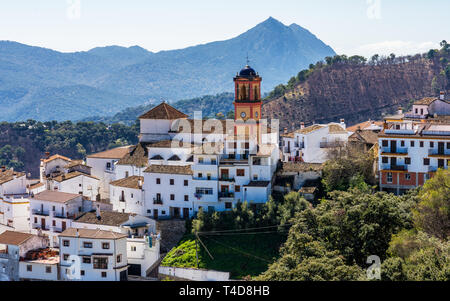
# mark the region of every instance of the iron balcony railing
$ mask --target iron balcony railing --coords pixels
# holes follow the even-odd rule
[[[395,149],[389,148],[391,147],[384,147],[381,149],[381,153],[401,154],[408,154],[408,148],[406,147],[398,147]]]
[[[225,176],[224,175],[220,176],[219,180],[222,181],[234,181],[234,178],[229,176]]]
[[[432,156],[440,156],[438,155],[446,156],[450,156],[450,149],[440,149],[442,150],[436,149],[429,149],[429,155]]]
[[[402,171],[406,171],[408,170],[408,166],[406,165],[396,165],[388,164],[384,164],[381,169],[383,170],[387,170]]]
[[[219,192],[219,198],[234,198],[234,193],[232,192]]]
[[[162,199],[158,198],[153,198],[153,204],[160,205],[164,204],[163,203]]]
[[[37,215],[45,216],[49,216],[49,212],[44,210],[40,210],[34,209],[32,210],[32,214]]]

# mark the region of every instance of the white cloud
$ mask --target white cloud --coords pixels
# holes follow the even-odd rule
[[[420,42],[406,41],[396,40],[394,41],[386,41],[375,43],[362,45],[358,47],[354,50],[355,54],[362,55],[368,57],[372,56],[373,54],[386,55],[393,53],[397,55],[412,55],[418,53],[422,53],[426,52],[430,49],[435,48],[439,48],[439,43],[429,42]]]

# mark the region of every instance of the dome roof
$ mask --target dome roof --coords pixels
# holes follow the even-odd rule
[[[250,77],[255,76],[257,75],[254,69],[253,69],[248,65],[247,65],[239,72],[239,76],[244,77]]]

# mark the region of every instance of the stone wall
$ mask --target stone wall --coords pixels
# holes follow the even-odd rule
[[[157,230],[161,235],[161,253],[166,253],[170,251],[174,247],[175,247],[180,240],[186,232],[186,220],[179,220],[173,219],[171,220],[158,220],[156,224]]]

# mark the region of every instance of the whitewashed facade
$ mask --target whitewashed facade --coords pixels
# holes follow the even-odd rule
[[[340,123],[318,124],[314,124],[308,127],[302,126],[300,129],[290,133],[285,132],[282,136],[282,154],[284,162],[293,161],[297,161],[309,163],[323,163],[328,160],[328,150],[333,148],[345,145],[348,140],[349,133],[345,130],[346,126],[343,119]]]
[[[59,235],[60,253],[60,274],[62,280],[73,281],[127,281],[127,276],[128,263],[127,254],[127,240],[124,234],[96,229],[82,229],[70,228]]]

